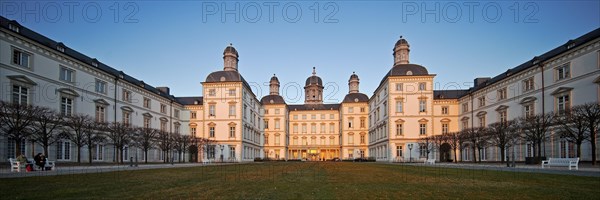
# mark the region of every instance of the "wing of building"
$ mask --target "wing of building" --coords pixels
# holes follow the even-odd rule
[[[468,141],[454,152],[446,142],[432,149],[426,138],[535,114],[566,111],[570,107],[599,100],[600,80],[600,28],[531,59],[492,78],[475,78],[474,87],[462,90],[437,90],[434,82],[435,76],[425,66],[410,63],[410,44],[401,37],[393,47],[393,64],[383,76],[377,88],[370,97],[359,90],[359,74],[349,73],[348,93],[340,103],[323,103],[323,81],[314,67],[304,83],[305,104],[288,104],[280,94],[280,81],[275,74],[270,78],[269,95],[258,98],[238,69],[239,53],[231,44],[223,50],[223,70],[209,73],[202,81],[202,95],[186,97],[176,97],[170,94],[168,87],[156,87],[77,51],[60,42],[52,40],[21,25],[15,21],[0,17],[0,80],[2,84],[0,100],[7,103],[33,105],[52,109],[66,117],[86,115],[97,123],[121,123],[131,127],[141,127],[176,136],[191,138],[185,142],[174,142],[169,146],[159,139],[146,150],[133,140],[118,148],[108,137],[93,144],[92,152],[85,146],[78,148],[75,141],[61,138],[48,146],[48,157],[59,162],[76,162],[80,157],[82,162],[114,162],[120,158],[154,162],[185,161],[244,162],[259,158],[266,159],[323,161],[327,160],[367,158],[379,161],[422,161],[426,159],[471,161],[476,156],[485,161],[501,161],[500,149],[491,145],[479,147],[474,154]],[[28,157],[45,150],[31,134],[0,135],[0,158],[13,158],[22,152]],[[574,157],[575,145],[551,131],[544,145],[547,157]],[[521,160],[532,155],[533,147],[531,143],[523,141],[509,149]],[[590,152],[590,143],[583,143],[583,152]],[[580,156],[582,160],[591,160],[591,152]]]

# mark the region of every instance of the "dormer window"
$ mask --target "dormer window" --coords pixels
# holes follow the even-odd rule
[[[13,24],[9,24],[9,29],[15,32],[19,33],[20,29],[18,26]]]
[[[96,62],[92,62],[91,65],[95,67],[98,67],[98,63]],[[122,79],[122,76],[121,77]]]
[[[64,53],[65,50],[64,47],[60,46],[58,46],[55,48],[59,51]]]

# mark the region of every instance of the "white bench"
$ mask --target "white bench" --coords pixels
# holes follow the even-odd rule
[[[46,158],[45,166],[44,167],[46,168],[50,168],[51,172],[52,171],[56,170],[56,166],[55,161],[51,161]]]
[[[11,172],[18,171],[16,172],[20,172],[20,167],[21,169],[20,161],[19,163],[16,159],[10,158],[9,157],[9,161],[11,166]]]
[[[435,163],[435,159],[426,159],[424,163],[426,164],[430,164],[434,165]]]
[[[202,164],[210,164],[212,161],[209,159],[203,159],[202,162]]]
[[[570,171],[572,167],[575,167],[576,170],[578,170],[578,166],[579,158],[550,158],[547,160],[543,160],[541,164],[543,169],[547,165],[549,169],[550,166],[568,166]]]

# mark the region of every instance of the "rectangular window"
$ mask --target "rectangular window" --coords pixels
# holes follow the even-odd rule
[[[348,144],[352,145],[353,143],[354,145],[354,135],[348,135]]]
[[[214,138],[215,136],[215,127],[209,127],[209,137]]]
[[[320,133],[325,133],[326,131],[326,125],[325,124],[321,124],[320,129]]]
[[[361,107],[360,110],[361,113],[364,113],[366,111],[365,107]]]
[[[534,114],[534,107],[532,103],[527,104],[523,105],[524,117],[528,118],[529,117],[533,116]]]
[[[348,113],[353,113],[353,107],[348,107]]]
[[[235,138],[235,131],[236,133],[235,128],[234,126],[230,126],[229,129],[229,135],[230,133],[229,137],[231,138]]]
[[[296,120],[298,119],[298,115],[293,115],[293,119]]]
[[[97,144],[93,146],[92,151],[92,160],[98,161],[102,161],[103,160],[104,146],[104,145]]]
[[[311,138],[311,143],[312,145],[316,145],[316,138]]]
[[[129,125],[131,121],[131,113],[127,111],[123,111],[122,116],[122,123],[126,124],[124,125]]]
[[[396,83],[395,87],[396,85],[396,91],[403,91],[403,84],[401,83]]]
[[[403,112],[403,104],[402,100],[398,100],[397,102],[396,100],[396,112],[401,113]]]
[[[396,151],[397,149],[396,153],[396,157],[403,157],[403,146],[396,146]]]
[[[353,128],[353,118],[348,118],[348,128]]]
[[[479,97],[478,100],[478,104],[480,108],[486,105],[486,100],[485,96],[481,96],[483,97]]]
[[[469,111],[468,103],[464,103],[463,105],[462,103],[462,109],[463,113],[465,113]]]
[[[330,145],[335,145],[335,138],[334,137],[330,137],[329,144]]]
[[[173,128],[174,126],[174,133],[179,134],[180,132],[180,125],[178,123],[174,123]]]
[[[325,115],[326,114],[321,114],[321,117],[319,118],[324,119],[326,118]]]
[[[216,90],[214,89],[209,89],[209,94],[207,95],[212,96],[216,96]]]
[[[443,115],[448,115],[449,113],[449,107],[447,106],[443,106],[441,109],[441,111]]]
[[[303,120],[308,118],[307,117],[306,115],[302,115],[302,118]]]
[[[160,126],[161,131],[167,131],[167,122],[165,121],[161,121]]]
[[[264,127],[265,129],[269,129],[269,120],[267,119],[262,120],[264,121]]]
[[[29,89],[25,87],[17,85],[13,85],[12,102],[12,103],[17,104],[24,105],[28,104],[28,93]]]
[[[234,159],[236,158],[236,154],[235,147],[229,147],[229,157],[230,159]]]
[[[316,115],[312,114],[314,115],[311,115],[311,119],[316,119]]]
[[[71,144],[70,141],[60,141],[58,142],[57,143],[57,149],[56,147],[57,153],[56,151],[57,160],[70,160],[71,152],[70,153],[71,148]]]
[[[280,114],[280,109],[275,109],[275,114]]]
[[[419,125],[420,127],[419,131],[420,129],[420,135],[426,135],[427,133],[426,124],[421,124]]]
[[[179,118],[180,116],[180,111],[177,109],[175,109],[174,112],[174,116],[175,118]]]
[[[399,136],[403,135],[403,124],[396,124],[396,135]]]
[[[123,89],[122,92],[122,100],[126,102],[131,102],[131,92],[127,90]]]
[[[190,114],[190,118],[192,119],[196,119],[197,117],[197,112],[195,111],[191,111]]]
[[[361,144],[365,144],[365,135],[363,134],[364,135],[360,135],[360,142]]]
[[[443,124],[442,125],[442,134],[447,134],[449,131],[449,124],[445,123]]]
[[[507,89],[506,87],[501,89],[500,89],[497,91],[498,95],[497,93],[498,97],[498,100],[503,100],[507,98]]]
[[[364,118],[361,118],[360,121],[360,128],[365,128],[366,123]]]
[[[103,81],[96,79],[95,86],[95,91],[98,93],[106,94],[106,85],[107,83]]]
[[[298,138],[293,138],[293,145],[298,145]]]
[[[485,127],[486,123],[486,119],[484,115],[483,116],[479,116],[479,127]]]
[[[499,113],[499,121],[503,123],[507,121],[507,110],[502,110],[498,111]]]
[[[62,97],[61,100],[61,114],[67,116],[71,116],[73,113],[73,99],[71,98],[66,97]]]
[[[217,116],[216,115],[215,105],[209,105],[209,116],[213,117]]]
[[[524,80],[523,81],[523,91],[525,92],[530,91],[534,89],[534,78],[532,77]]]
[[[280,145],[280,135],[275,135],[275,145]]]
[[[25,52],[20,50],[14,49],[13,52],[13,63],[20,66],[24,67],[29,68],[30,64],[30,60],[31,54]]]
[[[236,106],[234,105],[229,105],[229,116],[235,116],[236,114]]]
[[[462,123],[462,128],[463,130],[467,128],[468,128],[468,120],[463,120]]]
[[[143,107],[146,108],[150,109],[151,107],[151,100],[148,98],[144,97],[143,100]]]
[[[428,149],[426,144],[420,144],[419,146],[419,150],[420,156],[421,158],[425,158],[427,157]]]
[[[329,130],[330,128],[329,133],[334,133],[335,132],[335,128],[334,124],[330,124],[329,128]]]
[[[307,133],[307,126],[308,125],[304,124],[302,126],[302,133]]]
[[[330,114],[330,119],[334,119],[334,114]]]
[[[275,121],[275,129],[278,130],[280,129],[280,121],[281,120],[277,119]]]
[[[426,112],[426,100],[419,100],[419,112]]]
[[[166,114],[167,110],[167,108],[165,104],[161,104],[160,107],[160,112],[164,114]]]
[[[74,79],[75,71],[71,69],[64,67],[61,66],[60,71],[60,80],[65,81],[70,83],[74,82]]]
[[[570,78],[570,63],[567,63],[555,68],[555,73],[556,81],[562,80],[565,79]]]
[[[96,122],[101,123],[105,122],[106,116],[106,115],[105,111],[106,107],[102,105],[96,105],[95,114]]]
[[[316,132],[316,126],[317,125],[313,124],[311,126],[311,133],[315,134]]]
[[[195,138],[196,136],[196,129],[197,128],[194,127],[190,128],[190,132],[191,136]]]
[[[556,112],[560,114],[566,113],[565,112],[566,110],[570,108],[570,95],[567,93],[563,94],[562,94],[556,97]]]
[[[236,90],[234,89],[229,89],[228,92],[229,92],[229,96],[236,96]]]
[[[294,133],[298,133],[298,125],[293,125],[293,131]]]
[[[143,122],[143,127],[146,128],[151,128],[151,118],[149,117],[144,117]],[[195,129],[194,130],[195,132]]]
[[[426,89],[426,83],[422,83],[424,82],[420,83],[419,84],[419,91],[425,91]]]

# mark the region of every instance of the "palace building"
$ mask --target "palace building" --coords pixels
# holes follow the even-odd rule
[[[0,65],[1,101],[48,107],[66,116],[81,114],[90,116],[97,122],[122,122],[133,126],[152,128],[213,141],[202,146],[193,146],[196,150],[183,152],[169,151],[175,160],[196,161],[206,160],[228,162],[242,162],[262,158],[283,160],[300,159],[311,161],[323,161],[337,158],[341,159],[370,158],[387,162],[421,161],[425,159],[472,161],[474,154],[486,161],[501,161],[499,148],[489,145],[473,153],[468,142],[455,154],[446,143],[436,150],[421,141],[427,137],[482,126],[527,115],[552,112],[561,112],[573,106],[599,101],[600,81],[600,29],[595,30],[531,59],[492,78],[476,78],[472,88],[461,90],[436,90],[434,69],[410,62],[410,43],[401,37],[392,48],[393,63],[380,81],[378,86],[370,96],[359,91],[360,81],[359,74],[348,72],[348,92],[340,103],[323,103],[323,81],[314,67],[304,83],[304,104],[288,104],[280,94],[280,81],[276,75],[270,77],[268,95],[261,97],[256,95],[238,70],[240,53],[231,44],[223,50],[223,70],[209,73],[202,82],[202,95],[186,97],[176,97],[170,94],[168,87],[155,87],[79,52],[62,43],[50,39],[6,18],[0,17]],[[60,138],[50,146],[48,158],[62,162],[75,162],[78,155],[87,163],[88,151],[78,151],[75,143],[67,138]],[[15,139],[0,135],[0,158],[15,158],[20,151],[29,156],[42,151],[42,147],[32,138],[21,143],[21,149],[16,149]],[[551,129],[544,151],[550,157],[574,157],[574,144],[562,138]],[[99,142],[93,146],[93,162],[113,162],[117,157],[117,149],[108,142]],[[520,162],[533,154],[532,144],[521,140],[519,144],[511,147]],[[145,158],[144,152],[133,145],[126,145],[122,150],[124,160],[134,157]],[[154,162],[166,161],[164,150],[157,145],[148,152],[148,160]],[[590,143],[584,142],[581,160],[591,160]]]

